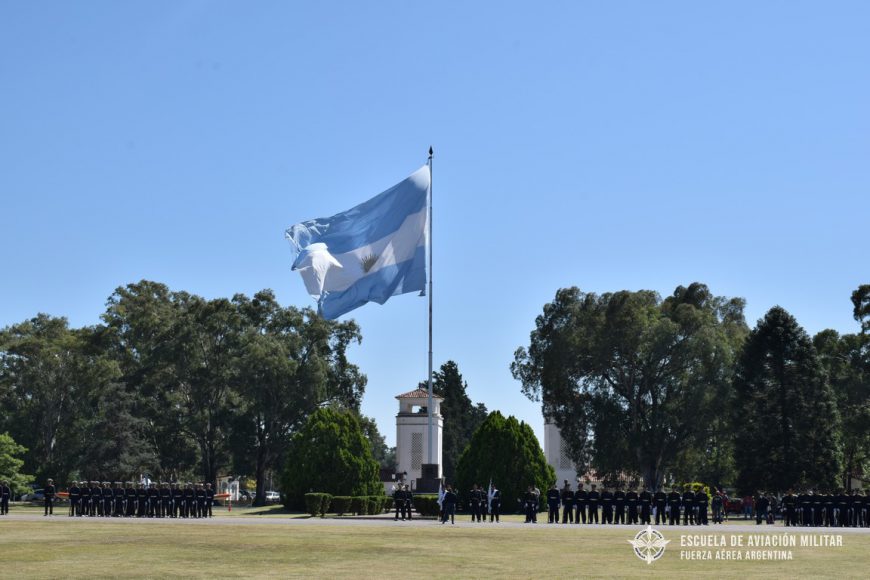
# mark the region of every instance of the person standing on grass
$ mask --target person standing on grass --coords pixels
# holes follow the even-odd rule
[[[640,521],[641,525],[651,525],[651,512],[653,496],[648,488],[641,488],[641,491],[639,495],[640,517]]]
[[[48,516],[53,515],[53,511],[54,499],[56,490],[52,479],[48,479],[47,484],[44,489],[44,505],[45,511],[44,516]]]
[[[667,495],[662,487],[658,490],[653,496],[653,500],[655,507],[655,522],[657,526],[666,524],[666,515]]]
[[[70,499],[69,517],[73,517],[77,515],[79,510],[79,504],[81,497],[81,490],[78,486],[78,482],[72,481],[69,487],[69,501]]]
[[[584,489],[584,485],[578,477],[578,489],[575,495],[576,514],[575,523],[580,524],[582,518],[582,523],[586,524],[586,508],[588,504],[589,492]]]
[[[8,515],[9,507],[9,502],[11,494],[11,489],[7,481],[2,481],[0,484],[0,515]]]
[[[413,503],[413,494],[408,484],[404,484],[405,492],[404,498],[405,502],[405,510],[407,514],[407,518],[409,521],[412,519]]]
[[[494,521],[499,524],[500,508],[500,492],[494,484],[492,484],[488,495],[488,499],[490,515],[490,523]]]
[[[600,494],[597,490],[597,485],[592,483],[591,489],[588,495],[588,521],[590,524],[595,523],[599,523],[598,505],[600,498]]]
[[[455,511],[457,500],[456,494],[455,494],[451,485],[448,485],[445,492],[442,505],[443,505],[443,511],[442,524],[445,524],[449,518],[452,525],[455,524]]]
[[[675,485],[668,496],[669,518],[669,525],[673,526],[679,524],[680,517],[681,495],[676,486]]]
[[[564,480],[564,487],[561,493],[561,498],[563,514],[562,519],[562,524],[573,523],[574,519],[574,507],[576,500],[575,494],[567,480]]]
[[[471,515],[471,522],[481,522],[481,505],[484,499],[482,490],[480,490],[478,484],[474,483],[469,495],[470,500],[469,504]]]
[[[551,486],[546,495],[548,510],[548,524],[558,523],[559,519],[559,509],[560,495],[555,482]]]

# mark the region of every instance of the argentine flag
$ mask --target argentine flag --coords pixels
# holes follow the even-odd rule
[[[428,200],[430,181],[430,167],[424,166],[403,181],[362,204],[328,218],[309,220],[290,227],[285,233],[295,253],[292,270],[300,272],[308,292],[317,300],[319,313],[325,318],[334,319],[370,301],[382,304],[394,295],[418,291],[424,296],[427,278],[426,257],[428,238]]]

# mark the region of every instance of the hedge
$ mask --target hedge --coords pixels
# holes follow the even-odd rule
[[[312,516],[320,515],[322,518],[329,508],[333,495],[326,493],[307,493],[304,495],[306,507],[306,511]]]
[[[357,515],[365,515],[367,512],[367,498],[359,496],[351,497],[350,512]]]
[[[439,516],[440,508],[437,502],[438,498],[438,494],[419,494],[413,496],[412,503],[417,512],[422,516],[434,517]]]
[[[331,508],[333,512],[340,516],[351,512],[351,504],[353,498],[350,496],[333,496],[331,503]]]
[[[394,502],[393,498],[389,497],[385,497],[384,500],[384,511],[388,513],[392,511],[394,507]]]
[[[377,515],[383,512],[386,498],[385,496],[367,496],[367,515]]]

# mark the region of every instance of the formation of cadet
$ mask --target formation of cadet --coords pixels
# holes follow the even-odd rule
[[[70,503],[68,516],[73,517],[123,517],[156,518],[201,518],[212,517],[212,505],[215,494],[210,484],[194,483],[164,483],[140,484],[113,482],[82,481],[71,483],[68,490]]]
[[[809,490],[796,495],[792,489],[781,499],[783,519],[786,526],[821,527],[870,527],[870,490],[866,490],[863,494],[857,489],[849,493],[841,489],[837,493],[827,492],[822,493]],[[757,525],[766,519],[769,499],[760,492],[754,498]]]
[[[403,521],[407,518],[408,520],[412,520],[413,502],[413,496],[412,492],[407,484],[403,485],[399,484],[393,494],[395,513],[395,519],[398,520],[400,516]]]

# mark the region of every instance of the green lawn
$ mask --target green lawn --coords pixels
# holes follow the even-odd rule
[[[845,534],[843,548],[795,548],[793,562],[710,562],[680,561],[679,534],[662,530],[672,542],[662,559],[649,566],[634,556],[627,541],[637,528],[610,530],[578,527],[570,530],[537,526],[541,529],[482,527],[460,528],[435,524],[419,527],[372,525],[238,524],[233,522],[198,524],[73,521],[58,518],[48,521],[0,520],[0,569],[4,578],[47,577],[179,576],[184,577],[379,577],[395,575],[402,577],[568,577],[575,576],[695,578],[705,573],[717,578],[784,577],[866,578],[870,562],[870,535]]]

